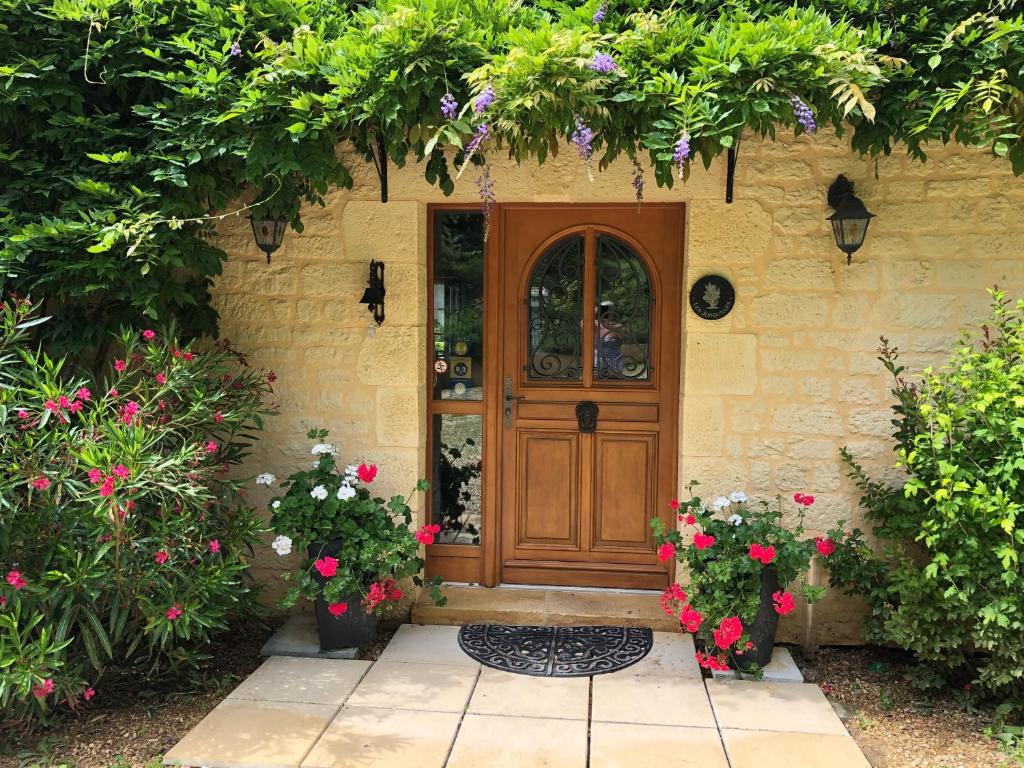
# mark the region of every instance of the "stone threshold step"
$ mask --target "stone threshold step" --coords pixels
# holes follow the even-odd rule
[[[449,602],[443,606],[434,606],[426,592],[421,593],[413,607],[411,619],[414,624],[457,625],[468,623],[489,623],[560,626],[606,625],[636,627],[649,627],[656,631],[678,631],[678,620],[666,615],[660,607],[658,592],[629,592],[590,590],[582,591],[558,589],[463,586],[446,586],[443,591]]]

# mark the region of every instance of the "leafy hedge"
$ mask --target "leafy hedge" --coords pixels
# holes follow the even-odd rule
[[[573,137],[581,154],[602,166],[618,155],[650,157],[658,184],[671,184],[683,155],[709,162],[747,131],[770,137],[780,128],[828,124],[850,132],[854,150],[878,156],[902,143],[913,156],[924,159],[926,141],[951,141],[987,147],[1023,172],[1024,21],[998,0],[940,0],[928,6],[909,0],[849,0],[642,2],[470,0],[383,0],[367,3],[313,0],[0,0],[0,265],[8,273],[0,285],[46,301],[55,318],[45,332],[55,351],[93,349],[117,326],[143,315],[157,321],[179,316],[185,334],[213,333],[216,323],[207,292],[225,254],[204,239],[211,222],[196,219],[227,210],[236,194],[247,189],[261,212],[286,216],[298,229],[300,203],[318,203],[332,186],[349,186],[353,179],[334,149],[345,140],[369,158],[381,142],[392,162],[422,161],[427,179],[448,193],[453,189],[453,154],[487,130],[474,161],[498,146],[519,160],[543,160]],[[494,99],[479,115],[471,105],[484,92]]]
[[[261,525],[237,483],[226,478],[229,468],[243,460],[268,408],[263,404],[270,391],[266,378],[225,347],[195,353],[152,331],[126,333],[120,339],[125,355],[103,381],[82,378],[27,343],[30,310],[26,302],[0,304],[0,708],[7,716],[44,715],[59,705],[77,706],[97,692],[103,697],[113,677],[135,670],[152,674],[198,662],[212,632],[226,628],[229,617],[249,611],[254,588],[245,579],[248,553]]]
[[[891,643],[913,652],[922,665],[915,682],[924,686],[955,680],[1004,704],[1004,709],[1024,717],[1024,571],[1021,566],[1024,530],[1024,300],[1012,302],[996,292],[992,316],[980,332],[962,339],[943,368],[926,371],[922,382],[908,381],[894,349],[884,346],[882,360],[894,378],[895,451],[907,481],[897,486],[872,479],[848,452],[843,453],[863,494],[861,502],[878,545],[870,548],[860,531],[831,533],[838,547],[829,564],[833,584],[865,598],[871,610],[865,633],[872,642]]]

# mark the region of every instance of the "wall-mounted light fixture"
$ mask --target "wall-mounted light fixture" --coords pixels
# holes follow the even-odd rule
[[[369,275],[367,286],[360,300],[361,304],[366,304],[378,326],[382,324],[385,318],[384,301],[386,292],[384,281],[384,263],[372,259],[369,266]]]
[[[867,210],[863,202],[854,195],[854,185],[843,175],[839,175],[828,189],[828,204],[836,211],[827,219],[831,222],[837,246],[847,255],[847,264],[852,263],[852,256],[863,244],[870,220],[874,215]]]
[[[250,217],[254,237],[259,248],[265,252],[268,265],[271,259],[271,254],[279,248],[282,242],[286,225],[286,221],[279,219],[261,219],[254,217]]]

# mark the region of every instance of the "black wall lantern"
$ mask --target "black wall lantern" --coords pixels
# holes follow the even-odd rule
[[[386,291],[384,281],[384,263],[372,259],[369,266],[369,276],[367,286],[360,301],[361,304],[366,304],[378,326],[382,324],[385,318],[384,303]]]
[[[874,215],[867,210],[863,202],[854,195],[854,185],[844,175],[839,175],[828,190],[828,203],[835,211],[828,219],[832,225],[837,246],[847,255],[847,264],[852,263],[852,256],[863,244],[870,220]]]
[[[268,265],[271,259],[271,254],[279,248],[282,242],[287,221],[276,219],[259,219],[255,217],[250,217],[254,237],[259,248],[265,252]]]

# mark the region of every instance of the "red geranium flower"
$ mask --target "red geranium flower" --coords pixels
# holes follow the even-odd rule
[[[335,617],[339,617],[348,611],[348,604],[343,601],[333,603],[329,604],[327,608],[329,613]]]
[[[766,547],[758,543],[752,543],[749,549],[749,557],[753,560],[757,560],[766,565],[772,562],[776,554],[773,546],[770,545]]]
[[[682,610],[679,617],[681,625],[685,627],[688,632],[692,633],[696,633],[701,625],[703,618],[701,614],[690,606],[685,606]]]
[[[835,543],[830,537],[816,537],[815,544],[817,550],[822,556],[827,558],[835,552]]]
[[[677,499],[673,499],[670,503],[670,507],[673,511],[677,511],[680,507],[680,503]]]
[[[785,592],[777,591],[772,595],[775,611],[780,615],[786,615],[792,612],[795,608],[795,601],[792,594],[787,591]]]
[[[664,562],[672,559],[675,555],[676,550],[674,544],[670,542],[666,542],[659,547],[657,555],[659,560]]]
[[[694,535],[693,543],[695,548],[699,550],[703,550],[712,547],[715,542],[715,537],[712,535],[698,533]]]
[[[727,650],[735,643],[739,640],[743,632],[743,626],[741,620],[735,616],[723,618],[718,627],[713,633],[716,645],[723,650]]]
[[[372,483],[376,476],[377,472],[377,467],[374,465],[366,465],[365,463],[358,466],[357,473],[360,481],[366,484]]]
[[[315,560],[314,566],[320,575],[325,578],[329,578],[334,576],[337,574],[338,564],[338,560],[332,557],[323,557],[325,558]]]

